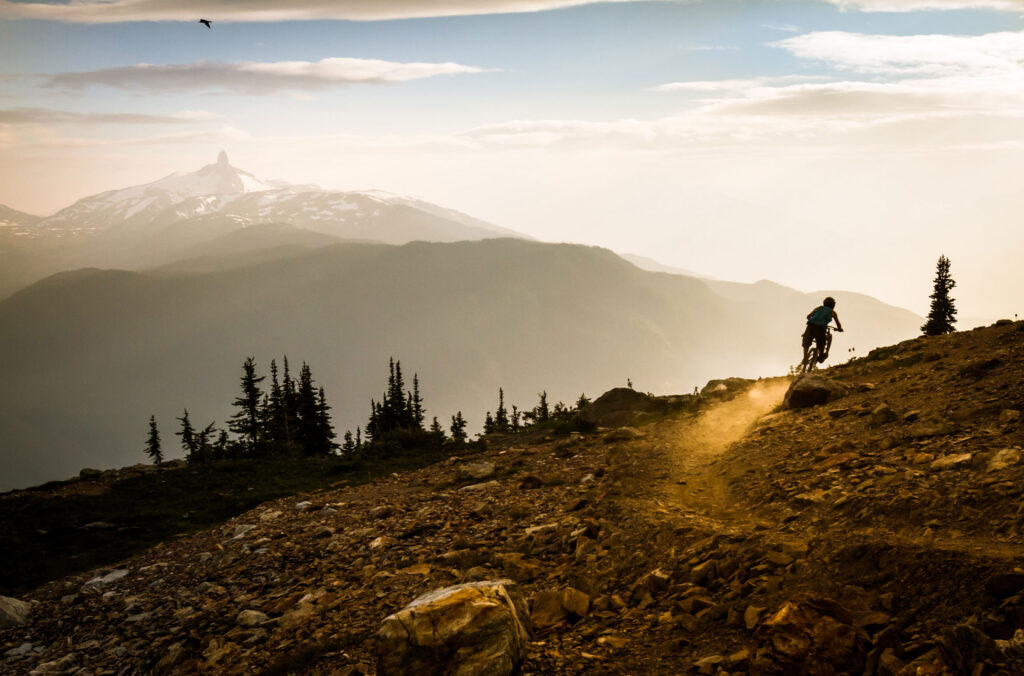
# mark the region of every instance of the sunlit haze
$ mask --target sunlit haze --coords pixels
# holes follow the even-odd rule
[[[938,255],[950,257],[961,318],[1008,318],[1020,311],[1024,142],[1024,1],[884,0],[587,3],[574,0],[259,2],[83,1],[72,4],[0,1],[0,204],[45,216],[85,196],[200,168],[225,149],[233,164],[259,177],[340,189],[380,189],[443,205],[544,241],[595,244],[724,280],[771,280],[803,290],[848,288],[924,314]]]

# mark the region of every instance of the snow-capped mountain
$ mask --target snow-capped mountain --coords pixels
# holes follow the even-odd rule
[[[186,221],[216,219],[219,224],[233,223],[238,227],[270,223],[282,223],[342,238],[367,239],[389,243],[403,243],[417,239],[436,241],[474,240],[506,236],[522,236],[455,211],[417,200],[377,191],[327,191],[315,186],[265,181],[231,165],[223,150],[216,162],[191,173],[179,172],[151,183],[102,193],[83,199],[34,225],[29,236],[70,239],[79,239],[103,233],[156,232]]]
[[[0,298],[51,273],[85,267],[148,268],[222,251],[227,241],[245,252],[274,247],[312,247],[348,240],[403,244],[413,241],[449,242],[507,237],[530,239],[520,234],[437,205],[376,190],[358,191],[330,191],[314,185],[296,185],[261,179],[231,165],[223,150],[215,162],[193,172],[179,172],[150,183],[88,196],[44,219],[11,210],[0,210]]]
[[[264,183],[248,173],[230,165],[226,153],[222,151],[216,163],[208,165],[195,172],[177,172],[159,180],[147,184],[110,191],[84,198],[37,223],[34,235],[85,236],[123,225],[143,225],[181,201],[196,197],[213,195],[228,196],[271,190],[272,186]]]

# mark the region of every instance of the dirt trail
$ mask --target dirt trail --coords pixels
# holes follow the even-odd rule
[[[737,503],[729,498],[727,481],[723,473],[714,467],[714,461],[734,443],[744,438],[754,424],[780,404],[789,385],[789,379],[779,379],[756,384],[737,397],[713,405],[705,410],[695,419],[683,419],[661,428],[653,441],[667,460],[667,478],[673,487],[665,495],[666,502],[685,512],[693,511],[713,520],[725,519],[747,521],[748,516]]]
[[[738,458],[731,458],[728,467],[718,464],[716,460],[734,444],[743,440],[760,419],[780,405],[791,382],[788,377],[774,380],[756,383],[745,392],[731,399],[716,403],[705,409],[695,418],[681,418],[653,429],[654,434],[647,439],[647,445],[664,464],[651,494],[637,505],[641,511],[654,511],[661,518],[670,515],[681,515],[689,521],[719,532],[748,533],[776,523],[770,515],[756,513],[730,492],[730,479],[755,470]],[[1022,547],[991,536],[959,532],[922,530],[916,527],[874,523],[844,530],[844,537],[866,539],[902,547],[913,547],[951,552],[967,552],[996,558],[1015,559],[1022,555]]]

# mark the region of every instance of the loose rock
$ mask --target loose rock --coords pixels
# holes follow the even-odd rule
[[[435,673],[462,676],[505,676],[516,672],[525,657],[525,649],[530,637],[525,601],[517,585],[509,579],[468,583],[429,592],[419,597],[402,610],[386,618],[377,634],[378,673],[382,676]]]
[[[12,597],[0,596],[0,629],[25,624],[28,620],[31,609],[31,605]]]

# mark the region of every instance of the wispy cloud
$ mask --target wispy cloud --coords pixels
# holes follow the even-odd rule
[[[799,32],[800,28],[798,26],[791,24],[770,23],[766,23],[761,26],[769,29],[784,32],[794,33]]]
[[[0,140],[0,149],[9,151],[26,150],[57,149],[68,150],[80,148],[116,148],[187,145],[212,145],[253,141],[254,137],[247,132],[230,125],[223,125],[218,128],[199,131],[186,131],[169,134],[158,134],[125,138],[117,138],[64,135],[51,128],[44,128],[42,133],[10,134],[5,138]]]
[[[1009,11],[1019,11],[1024,10],[1024,0],[825,0],[845,10],[854,10],[866,12],[888,12],[893,13],[900,12],[973,9],[991,9]]]
[[[680,91],[707,92],[740,92],[754,88],[796,82],[806,82],[812,80],[821,79],[818,77],[794,75],[790,76],[770,76],[754,78],[695,81],[684,81],[662,84],[651,89],[651,91],[667,92]]]
[[[597,124],[584,121],[517,121],[465,131],[460,137],[484,147],[558,147],[565,148],[628,147],[650,150],[716,147],[757,147],[763,145],[805,149],[821,148],[927,152],[940,148],[1012,148],[1024,141],[1024,74],[1018,65],[1024,62],[1024,33],[996,33],[974,36],[927,35],[897,36],[818,31],[771,43],[801,59],[817,61],[836,72],[834,77],[791,76],[677,82],[660,85],[654,91],[702,93],[692,110],[656,120],[627,120]]]
[[[826,62],[834,67],[864,73],[889,75],[944,76],[970,74],[1013,73],[1019,70],[1024,56],[1024,32],[1004,32],[970,36],[942,35],[913,35],[909,36],[871,35],[834,31],[808,33],[776,42],[774,46],[787,50],[799,58]]]
[[[453,63],[407,63],[355,58],[327,58],[316,62],[298,61],[272,62],[239,62],[229,63],[201,62],[165,65],[141,64],[93,71],[61,73],[50,77],[45,86],[57,88],[78,89],[100,86],[131,90],[162,91],[219,91],[250,94],[269,94],[284,90],[319,90],[359,83],[390,84],[442,75],[481,73],[485,69]]]
[[[204,119],[211,119],[213,114],[202,111],[186,111],[172,115],[156,115],[125,113],[83,113],[41,108],[15,108],[11,109],[0,109],[0,124],[9,125],[53,124],[78,124],[85,125],[108,124],[158,124],[179,123]]]
[[[76,0],[70,3],[19,2],[0,0],[0,16],[7,18],[26,18],[85,23],[108,23],[138,21],[195,21],[195,17],[202,16],[217,22],[265,22],[330,19],[364,21],[489,14],[535,12],[589,4],[631,2],[640,0],[372,0],[295,0],[286,4],[275,0],[191,0],[185,4],[177,0]]]

